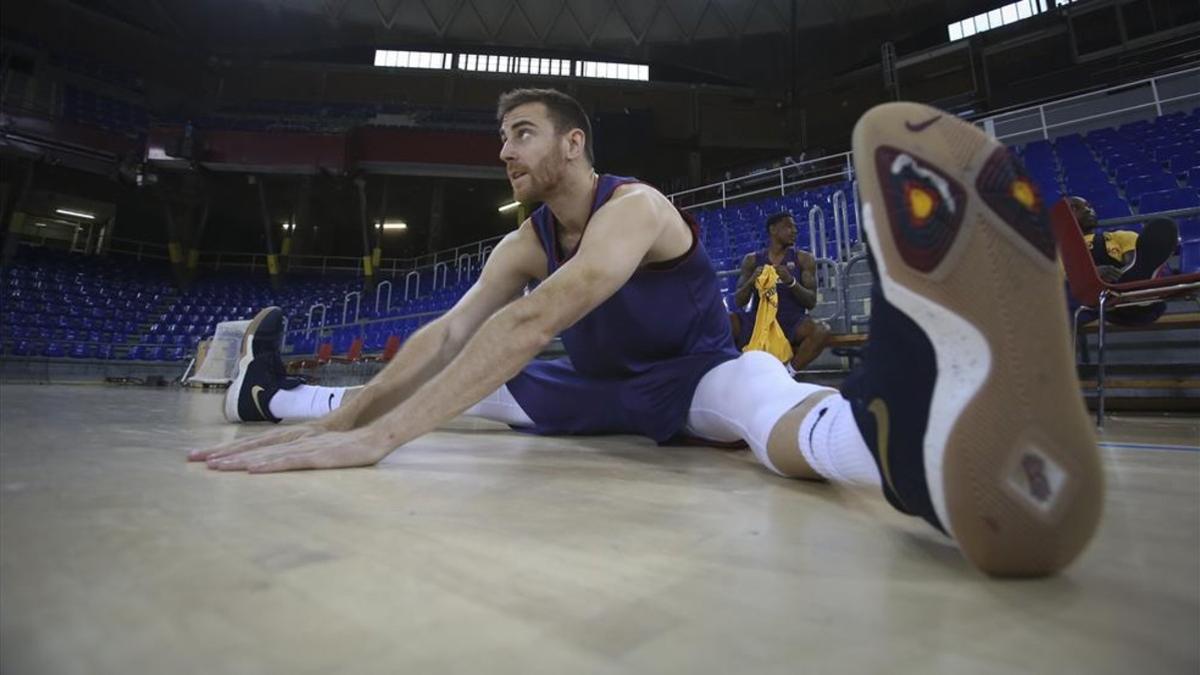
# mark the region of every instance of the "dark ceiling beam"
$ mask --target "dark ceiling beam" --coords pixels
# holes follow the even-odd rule
[[[381,0],[372,0],[383,28],[388,31],[391,30],[399,13],[399,11],[405,0],[397,0],[390,11],[385,10]]]

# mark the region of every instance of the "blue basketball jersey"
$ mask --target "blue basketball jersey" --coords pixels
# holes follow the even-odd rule
[[[737,357],[714,266],[703,248],[695,220],[680,212],[692,231],[692,248],[675,260],[643,266],[615,293],[561,334],[568,359],[534,362],[508,383],[510,391],[535,423],[539,433],[639,433],[664,443],[677,434],[684,425],[694,389],[702,376],[715,365]],[[556,218],[544,204],[530,218],[547,258],[549,275],[570,258],[559,247]],[[591,213],[601,209],[619,186],[639,181],[632,178],[603,175],[598,180]]]

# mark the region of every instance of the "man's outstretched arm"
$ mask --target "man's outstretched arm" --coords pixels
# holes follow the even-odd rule
[[[349,402],[329,416],[328,430],[346,430],[368,424],[394,409],[452,362],[482,324],[497,311],[518,297],[539,269],[545,269],[545,260],[530,225],[526,223],[521,229],[509,234],[496,246],[478,280],[447,313],[412,336],[383,371],[374,378]]]
[[[493,250],[478,281],[451,310],[413,335],[385,368],[333,413],[305,425],[291,426],[272,432],[189,453],[190,460],[206,460],[330,432],[348,432],[364,426],[395,408],[449,364],[485,320],[520,294],[529,281],[545,269],[545,259],[532,228],[527,224],[505,237]]]
[[[346,438],[328,434],[219,459],[213,468],[265,472],[310,468],[325,468],[372,465],[397,447],[428,432],[467,409],[517,374],[552,338],[611,296],[632,276],[664,229],[668,217],[663,209],[666,199],[642,189],[616,196],[595,215],[575,256],[528,295],[511,303],[486,320],[459,355],[447,367],[392,411]]]

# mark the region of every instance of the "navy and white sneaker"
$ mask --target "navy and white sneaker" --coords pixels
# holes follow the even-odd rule
[[[280,354],[283,332],[283,313],[279,307],[269,307],[262,310],[251,320],[242,342],[235,376],[225,396],[224,409],[225,418],[231,422],[251,422],[266,421],[277,423],[281,420],[270,413],[269,401],[281,389],[292,389],[303,383],[301,379],[287,376]]]
[[[970,562],[989,575],[1034,576],[1053,573],[1073,561],[1091,539],[1100,517],[1105,485],[1095,435],[1084,406],[1070,342],[1060,270],[1046,210],[1032,181],[1005,148],[975,127],[934,108],[910,103],[890,103],[872,109],[858,122],[852,139],[863,206],[863,223],[876,280],[871,293],[872,313],[864,363],[842,386],[857,423],[879,466],[886,498],[897,510],[922,518],[955,539]]]

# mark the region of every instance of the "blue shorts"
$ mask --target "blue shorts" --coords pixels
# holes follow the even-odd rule
[[[714,367],[738,356],[731,351],[687,355],[660,361],[641,372],[623,374],[616,377],[602,377],[578,372],[569,358],[535,361],[507,383],[508,389],[535,424],[531,432],[550,435],[566,435],[636,434],[649,437],[660,443],[666,443],[679,435],[684,427],[695,390],[701,378]]]

